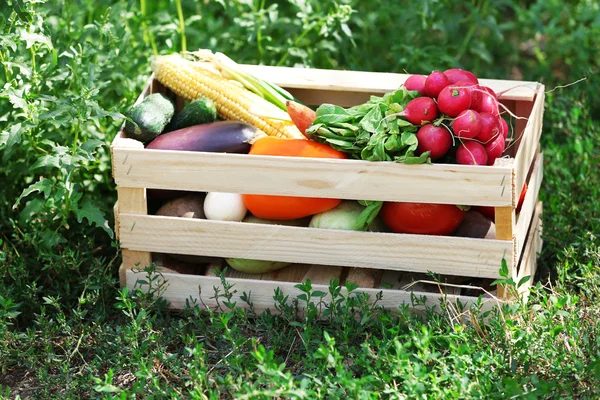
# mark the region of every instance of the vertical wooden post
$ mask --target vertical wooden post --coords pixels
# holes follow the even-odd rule
[[[499,240],[514,240],[513,236],[515,229],[515,209],[511,206],[506,207],[495,207],[495,217],[496,239]],[[516,266],[512,261],[515,255],[511,254],[509,263],[510,265],[509,276],[515,278],[516,272]],[[498,284],[497,289],[498,297],[504,299],[508,295],[502,287]]]
[[[118,212],[123,213],[140,214],[147,215],[146,188],[117,188],[118,196]],[[119,270],[119,274],[121,287],[126,286],[126,272],[135,267],[143,268],[151,264],[152,260],[150,252],[135,251],[127,249],[122,249],[122,264]],[[118,217],[115,223],[119,223]]]

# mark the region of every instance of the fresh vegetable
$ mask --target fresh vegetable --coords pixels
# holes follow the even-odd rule
[[[465,110],[456,117],[452,123],[452,128],[455,135],[460,138],[465,139],[471,139],[476,137],[480,132],[482,127],[482,123],[481,119],[479,115],[476,111],[470,110]]]
[[[461,223],[454,233],[455,236],[475,238],[495,239],[496,237],[495,223],[480,213],[472,209],[467,211]]]
[[[324,104],[319,107],[316,112],[317,117],[306,133],[311,140],[326,143],[338,150],[347,153],[353,158],[374,161],[393,161],[411,164],[424,163],[429,161],[427,154],[416,156],[418,142],[416,135],[418,127],[400,117],[404,109],[410,101],[420,94],[415,91],[409,91],[405,86],[396,91],[388,93],[381,97],[372,96],[370,100],[363,104],[346,109],[341,107],[329,104]]]
[[[213,152],[242,153],[248,153],[252,144],[258,139],[265,136],[259,129],[246,123],[230,121],[219,121],[208,124],[203,124],[181,129],[164,134],[155,139],[146,146],[147,149],[192,151]]]
[[[496,159],[502,156],[505,148],[505,138],[501,135],[497,135],[495,139],[488,143],[483,146],[485,150],[487,155],[487,165],[493,165]]]
[[[417,91],[424,96],[425,92],[425,84],[427,77],[428,76],[422,75],[412,75],[408,77],[404,84],[407,90],[413,91]]]
[[[508,137],[509,132],[509,128],[507,123],[505,119],[501,117],[499,117],[498,121],[500,122],[502,135],[503,135],[505,139]]]
[[[468,140],[460,143],[456,152],[456,159],[457,163],[467,165],[486,165],[488,160],[487,152],[483,146],[479,143],[475,141]]]
[[[455,205],[400,202],[385,202],[382,207],[380,214],[383,221],[393,232],[398,233],[435,235],[450,235],[456,230],[462,221],[465,215],[465,211]]]
[[[486,112],[491,114],[497,117],[499,114],[499,107],[497,99],[491,94],[484,91],[480,91],[481,96],[477,104],[472,108],[479,112]]]
[[[144,142],[150,141],[160,135],[172,119],[175,109],[172,101],[162,94],[156,93],[148,96],[138,104],[132,106],[127,114],[132,121],[126,121],[125,126],[125,132],[129,138],[135,139]]]
[[[443,71],[444,75],[446,75],[448,79],[450,84],[453,84],[462,81],[469,81],[475,84],[479,84],[477,77],[471,72],[466,70],[460,69],[450,69]]]
[[[291,220],[305,217],[328,210],[338,205],[342,201],[338,199],[297,197],[287,196],[245,194],[242,199],[248,210],[254,215],[262,219],[285,220]],[[343,159],[347,158],[346,154],[336,150],[326,144],[305,140],[281,139],[270,137],[264,137],[253,144],[249,154],[256,155],[283,156],[317,158],[330,158]]]
[[[204,194],[192,193],[171,200],[165,203],[156,211],[156,215],[186,218],[197,218],[201,219],[205,218],[203,203],[205,198]],[[200,264],[221,262],[219,258],[206,256],[201,256],[174,254],[170,254],[170,257],[183,262],[195,264]]]
[[[450,149],[452,145],[452,135],[449,130],[444,127],[431,124],[427,124],[420,128],[417,134],[418,144],[417,153],[422,154],[428,151],[431,159],[437,159],[445,155]]]
[[[261,130],[267,135],[286,138],[305,139],[302,134],[295,126],[286,112],[279,107],[261,96],[232,81],[213,69],[206,68],[204,63],[187,60],[175,52],[175,54],[154,56],[151,63],[156,79],[175,93],[185,99],[192,101],[204,96],[215,102],[218,117],[222,119],[243,122],[247,123]]]
[[[437,99],[439,111],[451,117],[455,117],[465,110],[469,109],[471,102],[471,97],[468,89],[464,87],[458,87],[446,86],[440,93]]]
[[[285,267],[292,264],[288,262],[282,262],[258,260],[239,258],[229,258],[225,260],[230,267],[238,271],[246,273],[254,273],[256,274],[274,271]],[[303,227],[307,226],[307,219],[301,219],[286,221],[264,220],[251,215],[249,215],[241,222],[248,223],[278,225]]]
[[[202,49],[191,53],[201,61],[211,63],[213,68],[228,79],[232,79],[243,85],[247,89],[270,102],[284,111],[287,111],[286,106],[286,101],[295,99],[288,91],[268,81],[263,80],[249,72],[223,53],[219,52],[214,53],[210,50],[206,49]]]
[[[157,210],[156,215],[189,218],[205,218],[204,207],[203,208],[204,200],[204,195],[198,194],[188,194],[169,201],[164,204]]]
[[[310,108],[304,105],[294,101],[287,101],[286,105],[288,113],[294,123],[301,133],[305,134],[306,130],[313,123],[316,118],[316,112]]]
[[[437,98],[442,89],[449,85],[450,82],[445,74],[439,71],[434,71],[425,79],[425,94],[429,97],[433,98]]]
[[[241,194],[234,193],[208,192],[204,204],[204,212],[208,220],[231,221],[239,222],[243,220],[247,213],[247,209],[245,205]]]
[[[428,97],[421,97],[410,100],[403,111],[398,114],[406,119],[414,125],[421,125],[435,120],[438,116],[438,108],[434,100]]]
[[[479,133],[475,138],[483,144],[489,143],[493,140],[500,134],[500,123],[499,118],[489,113],[484,112],[479,114],[481,122],[481,129]]]
[[[217,113],[215,103],[210,99],[202,97],[191,102],[184,107],[182,111],[177,114],[174,119],[175,121],[175,130],[181,129],[196,125],[214,122],[217,120]]]
[[[358,201],[343,201],[333,209],[317,214],[313,215],[309,223],[309,227],[327,229],[354,230],[362,230],[359,224],[361,215],[365,209]],[[385,230],[385,228],[378,219],[376,219],[369,224],[367,230],[377,232]]]

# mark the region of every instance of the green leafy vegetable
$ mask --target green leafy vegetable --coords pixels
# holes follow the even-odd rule
[[[381,97],[373,96],[366,103],[349,108],[345,108],[330,104],[322,104],[316,111],[316,119],[305,133],[313,140],[328,144],[340,151],[347,153],[353,158],[371,161],[391,161],[409,164],[418,164],[430,162],[429,152],[419,156],[415,155],[418,143],[416,136],[418,127],[405,120],[398,117],[398,113],[402,111],[409,101],[419,96],[418,92],[402,88],[394,92],[388,93]]]

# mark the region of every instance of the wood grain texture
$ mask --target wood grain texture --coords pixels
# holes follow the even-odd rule
[[[533,171],[529,180],[527,192],[521,209],[517,221],[515,229],[515,235],[517,243],[517,259],[521,256],[525,244],[527,240],[527,234],[532,223],[536,209],[541,185],[543,178],[543,154],[539,154],[536,159]]]
[[[278,67],[243,64],[243,68],[262,79],[265,79],[286,89],[308,89],[334,93],[339,92],[362,93],[379,95],[396,90],[405,82],[409,75],[405,74],[377,72],[332,70],[311,68]],[[481,85],[491,87],[496,93],[511,89],[499,97],[504,100],[530,100],[534,97],[537,86],[537,82],[485,79],[479,79]],[[322,97],[327,102],[327,96]]]
[[[192,276],[166,273],[162,275],[166,283],[162,297],[170,302],[171,308],[180,309],[186,307],[186,302],[191,297],[195,299],[201,298],[202,302],[209,307],[216,307],[216,302],[214,298],[214,287],[220,288],[222,294],[223,290],[220,279],[216,277],[200,276]],[[290,300],[302,293],[294,287],[295,283],[287,282],[264,281],[252,279],[241,279],[229,278],[226,283],[235,285],[236,292],[231,301],[237,301],[238,306],[248,308],[247,304],[242,301],[240,297],[242,293],[247,292],[256,311],[261,312],[266,309],[276,312],[273,298],[275,289],[279,287],[285,296],[289,296]],[[411,304],[411,292],[398,290],[359,288],[356,292],[369,293],[373,302],[377,294],[381,292],[383,297],[377,304],[394,311],[402,304]],[[458,297],[450,295],[445,296],[435,293],[425,293],[415,292],[416,296],[425,297],[427,306],[439,308],[440,301],[444,299],[455,304]],[[143,290],[148,290],[147,285],[140,285],[137,281],[145,279],[144,274],[133,271],[127,271],[128,288],[132,289],[139,287]],[[460,296],[460,301],[468,306],[475,303],[479,300],[474,297]],[[490,299],[483,299],[483,311],[488,310],[498,304]],[[313,284],[312,289],[328,293],[328,285]],[[422,311],[422,306],[418,304],[411,308]],[[324,299],[326,303],[330,302],[331,298],[327,295]],[[342,294],[347,295],[346,289],[342,288]]]
[[[131,214],[122,213],[120,217],[121,242],[123,247],[137,250],[181,254],[214,256],[227,258],[231,257],[299,263],[400,270],[420,272],[434,271],[438,273],[491,278],[497,277],[502,257],[513,259],[513,241],[508,241],[465,238],[350,231],[217,221]]]
[[[408,165],[390,162],[371,162],[359,160],[345,160],[210,153],[122,148],[113,147],[114,175],[117,186],[162,189],[283,195],[366,200],[403,201],[474,205],[506,206],[511,205],[512,171],[510,164],[503,167],[489,166],[473,166],[442,164],[424,165]]]
[[[531,114],[520,143],[516,154],[514,163],[515,175],[515,188],[519,188],[519,193],[516,194],[516,201],[525,181],[539,144],[542,131],[544,106],[545,97],[544,90],[544,86],[540,85],[533,107]]]
[[[529,289],[533,284],[537,267],[537,260],[538,254],[541,250],[543,244],[542,233],[542,221],[541,217],[543,210],[543,206],[542,202],[538,202],[536,205],[535,211],[531,228],[528,234],[525,248],[523,252],[523,256],[520,262],[518,275],[516,280],[517,284],[523,277],[530,276],[529,280],[522,286],[518,288],[518,293],[526,298],[528,297]]]
[[[119,214],[124,213],[132,213],[140,215],[147,214],[146,190],[138,188],[131,188],[117,187],[119,210]],[[122,251],[122,267],[125,270],[119,272],[120,276],[121,286],[125,286],[125,271],[134,267],[143,268],[152,264],[152,258],[150,252],[131,249],[121,243]],[[119,228],[115,229],[119,231],[119,237],[121,233],[120,228],[120,218],[118,218],[115,223],[119,223]]]

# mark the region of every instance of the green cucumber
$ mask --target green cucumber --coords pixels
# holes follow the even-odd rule
[[[173,102],[165,96],[159,93],[155,93],[148,96],[141,102],[131,107],[127,115],[132,121],[126,121],[125,128],[125,132],[129,138],[135,139],[144,142],[148,142],[159,136],[172,119],[175,110]]]
[[[186,128],[192,126],[214,122],[217,120],[217,112],[215,103],[211,99],[205,98],[199,98],[186,105],[181,112],[176,115],[175,120],[175,130]]]

